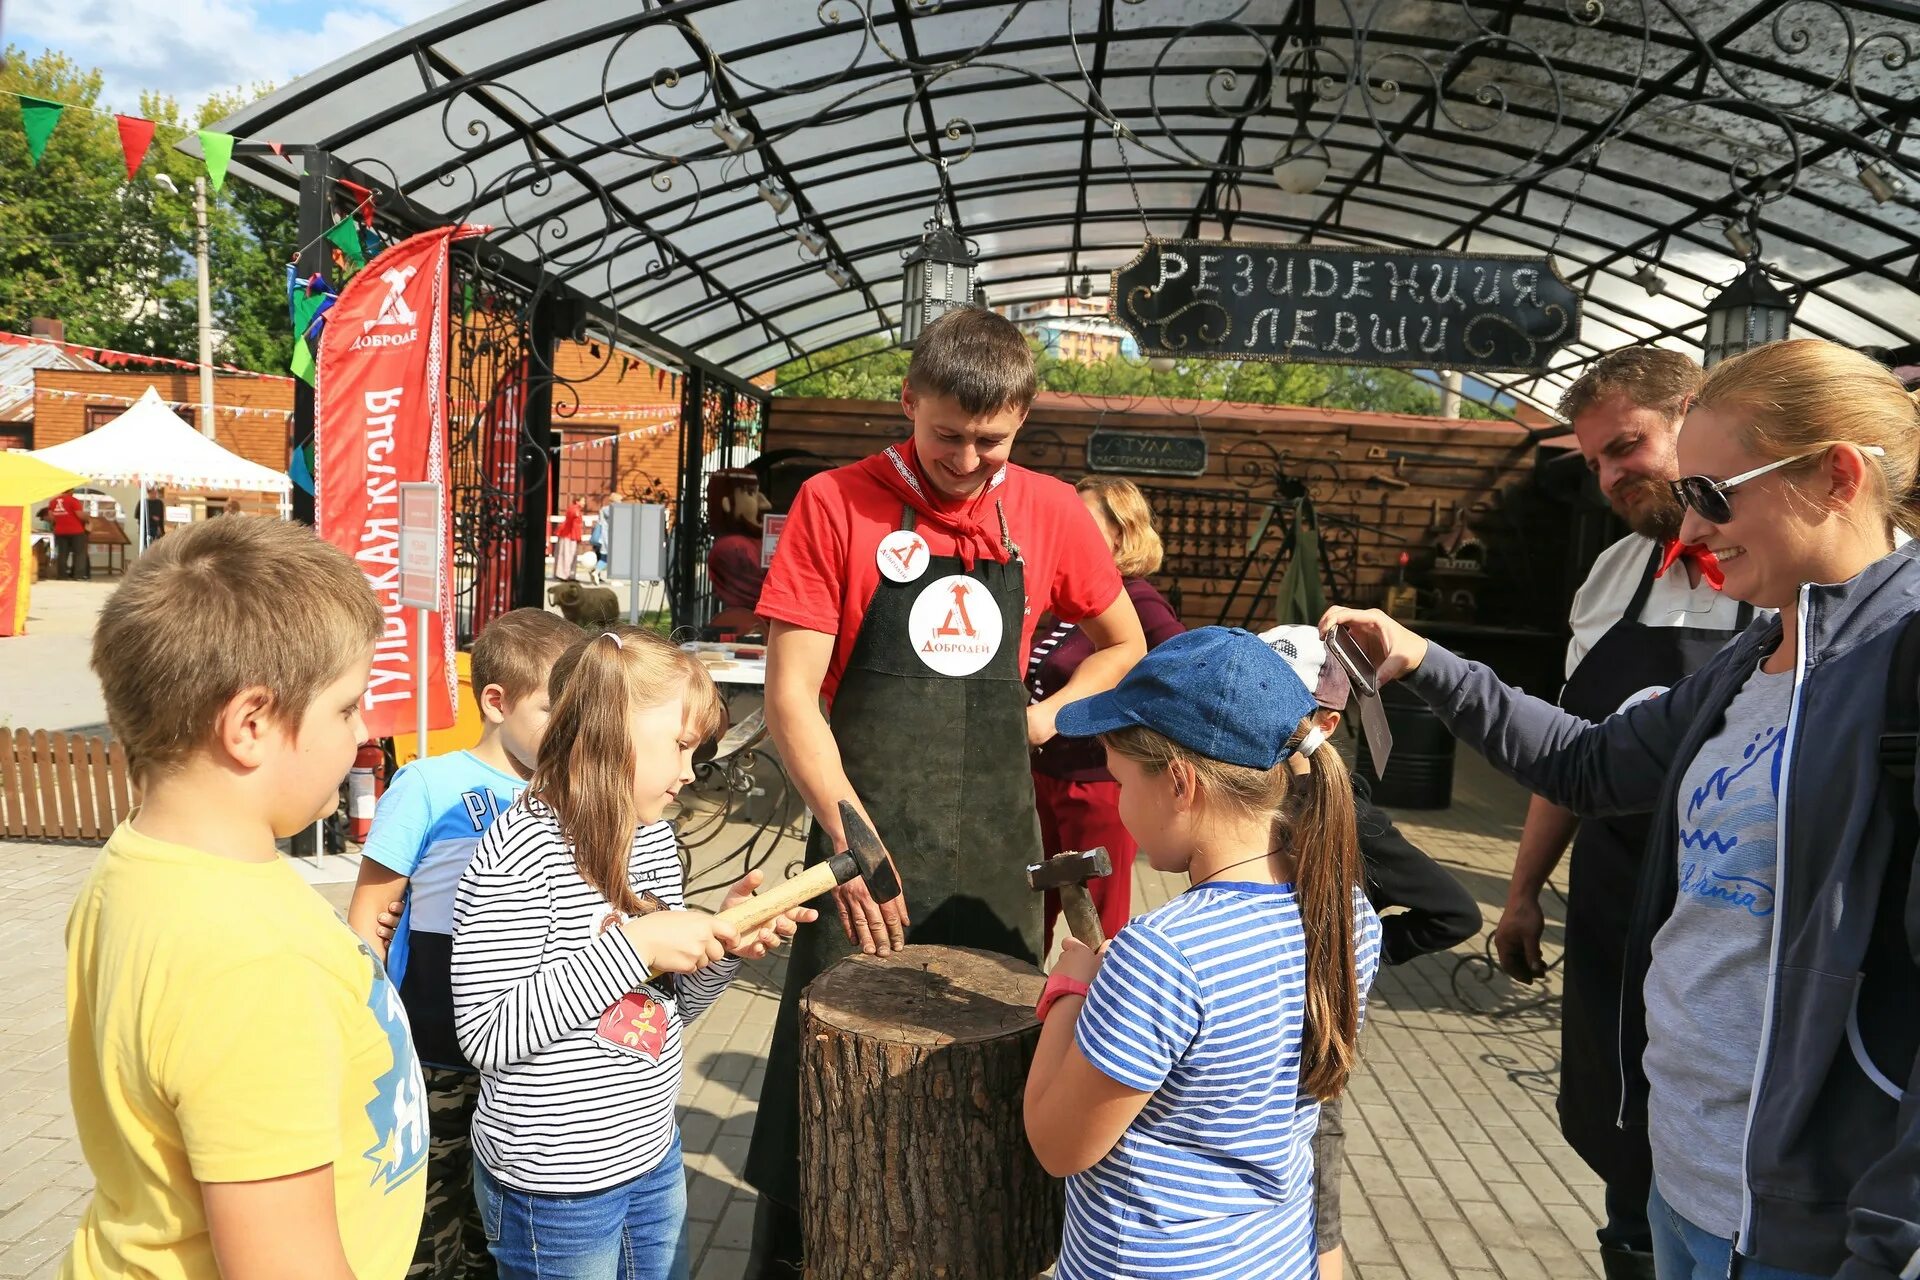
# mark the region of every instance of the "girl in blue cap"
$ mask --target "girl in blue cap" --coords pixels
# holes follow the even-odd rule
[[[1039,1005],[1043,1031],[1026,1087],[1024,1124],[1042,1166],[1067,1180],[1066,1228],[1057,1270],[1059,1280],[1165,1277],[1315,1280],[1313,1142],[1320,1102],[1339,1097],[1352,1067],[1365,994],[1377,968],[1380,925],[1362,893],[1352,794],[1345,767],[1317,723],[1315,699],[1281,657],[1247,631],[1208,626],[1168,640],[1148,654],[1117,688],[1061,709],[1060,733],[1101,739],[1120,790],[1120,815],[1152,867],[1188,874],[1189,890],[1131,923],[1097,954],[1069,939]]]

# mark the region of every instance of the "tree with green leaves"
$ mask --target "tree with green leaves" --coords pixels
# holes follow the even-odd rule
[[[1439,390],[1404,371],[1380,368],[1194,359],[1178,360],[1171,370],[1154,370],[1145,361],[1116,354],[1094,364],[1066,360],[1046,350],[1036,340],[1034,347],[1038,385],[1044,390],[1071,394],[1284,405],[1435,415],[1442,405]],[[878,334],[846,342],[781,366],[776,376],[775,395],[878,400],[896,400],[911,354]],[[1461,417],[1484,420],[1496,416],[1482,404],[1463,399]]]
[[[253,95],[234,94],[210,99],[189,119],[171,98],[149,94],[123,112],[155,121],[158,130],[135,178],[129,182],[112,109],[101,101],[101,75],[51,50],[33,58],[9,46],[0,76],[0,89],[67,105],[36,164],[19,123],[19,98],[0,98],[0,331],[23,332],[36,315],[60,319],[70,342],[187,359],[198,357],[193,179],[206,173],[201,161],[176,149],[178,141],[234,112]],[[291,339],[282,263],[294,245],[296,216],[290,205],[242,182],[229,182],[208,201],[209,254],[216,361],[263,371],[284,372]]]

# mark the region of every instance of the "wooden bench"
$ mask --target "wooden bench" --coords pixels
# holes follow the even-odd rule
[[[17,730],[0,736],[0,838],[42,841],[103,842],[133,808],[125,755],[120,745],[99,737],[59,732]]]

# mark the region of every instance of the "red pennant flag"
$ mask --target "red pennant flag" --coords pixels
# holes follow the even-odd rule
[[[336,179],[336,184],[354,197],[356,204],[354,215],[361,217],[367,227],[371,227],[375,215],[374,194],[368,187],[343,179]]]
[[[267,144],[276,156],[291,165],[293,162],[285,153],[283,144],[279,142],[269,140]]]
[[[144,159],[155,132],[155,123],[147,119],[124,115],[116,115],[116,120],[125,158],[128,180],[133,180]]]

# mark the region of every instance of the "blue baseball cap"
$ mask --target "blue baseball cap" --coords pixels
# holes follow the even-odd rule
[[[1304,719],[1317,710],[1314,697],[1286,661],[1258,637],[1242,629],[1207,626],[1172,637],[1147,653],[1114,689],[1067,705],[1056,716],[1057,731],[1069,737],[1093,737],[1131,726],[1148,728],[1209,759],[1255,769],[1270,769],[1288,754],[1286,745]]]

